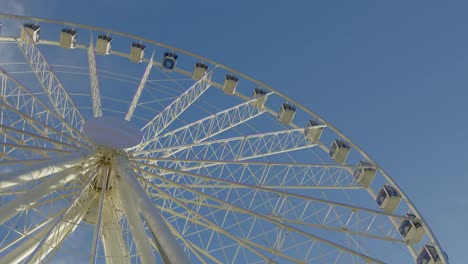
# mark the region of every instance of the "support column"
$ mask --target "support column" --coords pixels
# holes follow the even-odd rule
[[[136,176],[131,167],[131,165],[127,159],[123,157],[116,157],[114,161],[117,170],[117,174],[121,183],[126,185],[126,187],[136,200],[138,208],[143,215],[151,231],[154,235],[157,243],[161,246],[163,252],[160,252],[161,255],[165,255],[169,260],[171,264],[190,264],[188,257],[182,249],[164,221],[162,216],[158,208],[153,203],[146,193],[144,189],[138,181]]]
[[[156,259],[152,250],[150,244],[148,240],[149,238],[144,228],[143,222],[135,205],[136,203],[130,189],[121,181],[119,181],[119,185],[118,187],[120,199],[122,206],[122,208],[127,218],[137,250],[139,253],[140,259],[143,264],[151,264],[156,263]]]

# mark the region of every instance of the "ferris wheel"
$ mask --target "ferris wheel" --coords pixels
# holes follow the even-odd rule
[[[0,263],[330,263],[448,263],[448,259],[423,217],[389,175],[370,157],[332,125],[278,90],[224,65],[172,46],[112,30],[67,22],[13,15],[0,15],[2,30],[0,37],[0,148]]]

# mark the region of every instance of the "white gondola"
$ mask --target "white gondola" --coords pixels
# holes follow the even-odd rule
[[[399,227],[399,231],[405,240],[412,244],[416,244],[420,242],[425,233],[425,231],[422,225],[421,221],[416,220],[416,216],[413,214],[409,213],[405,215],[409,218],[413,219],[415,220],[412,220],[406,219],[402,221]]]
[[[196,81],[200,80],[206,74],[208,69],[208,65],[198,62],[195,65],[195,67],[192,75],[192,79]]]
[[[319,140],[322,134],[323,130],[325,126],[319,123],[318,121],[314,120],[310,120],[307,124],[304,132],[305,134],[305,136],[309,143],[314,144],[316,144]]]
[[[267,98],[267,91],[260,88],[255,88],[253,92],[253,98],[257,98],[259,99],[252,103],[257,108],[261,109],[263,108]]]
[[[40,26],[36,24],[26,23],[23,26],[21,36],[22,41],[27,42],[30,38],[36,43],[40,42],[39,41],[40,33]]]
[[[376,198],[376,201],[377,205],[385,211],[391,213],[395,211],[399,204],[401,199],[401,197],[399,193],[394,187],[386,185],[384,185],[380,190]]]
[[[132,43],[130,53],[130,61],[131,61],[135,63],[139,63],[143,61],[144,55],[145,45],[144,45],[140,43]]]
[[[425,245],[421,250],[418,256],[416,264],[440,264],[443,262],[442,261],[435,247],[431,245]],[[444,251],[443,253],[445,258],[448,262],[448,257],[446,253]]]
[[[76,47],[77,39],[77,31],[69,28],[64,28],[61,30],[60,41],[60,46],[64,48],[72,49]]]
[[[291,124],[292,121],[295,115],[296,109],[295,107],[287,103],[283,103],[280,110],[278,115],[278,119],[283,123],[286,124]]]
[[[163,60],[162,65],[163,70],[167,71],[171,71],[175,68],[177,59],[178,57],[179,56],[174,53],[168,52],[166,52],[165,51]]]
[[[364,161],[359,161],[358,166],[360,167],[355,170],[353,175],[355,180],[362,186],[367,188],[372,182],[376,174],[376,169],[374,168],[374,164]]]
[[[225,77],[222,89],[226,94],[234,94],[239,80],[237,77],[230,74],[226,74]]]
[[[110,54],[111,48],[111,43],[112,39],[110,36],[106,35],[99,35],[96,43],[96,47],[95,49],[96,53],[102,55],[106,55]]]
[[[332,144],[329,151],[329,156],[334,160],[339,163],[343,163],[346,159],[350,151],[350,145],[345,142],[342,140],[336,139]]]

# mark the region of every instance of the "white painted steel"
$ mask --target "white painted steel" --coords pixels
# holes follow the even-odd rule
[[[121,184],[125,184],[133,194],[136,200],[138,208],[143,215],[148,225],[165,254],[167,256],[171,263],[189,264],[190,263],[184,251],[182,250],[167,226],[166,225],[158,209],[154,205],[147,195],[144,189],[138,181],[135,174],[132,169],[131,165],[127,159],[123,157],[117,157],[115,161],[117,165],[117,173],[120,177]]]
[[[105,201],[106,204],[104,208],[103,215],[103,219],[104,223],[101,240],[103,245],[105,256],[106,263],[119,264],[126,264],[131,263],[130,257],[128,251],[125,240],[122,233],[122,228],[117,217],[114,205],[108,198]]]
[[[156,263],[156,259],[149,243],[149,239],[144,228],[143,222],[137,209],[137,203],[132,194],[133,190],[129,188],[126,184],[125,180],[119,180],[119,191],[120,199],[122,203],[122,208],[128,220],[129,225],[138,251],[140,259],[142,263]]]
[[[154,53],[153,53],[150,59],[142,77],[140,81],[136,91],[129,108],[125,118],[126,121],[130,121],[132,118],[135,109],[137,105],[140,98],[141,94],[142,93],[152,69],[153,65],[153,61]]]
[[[91,36],[87,54],[88,54],[88,58],[89,70],[91,90],[93,110],[94,117],[98,117],[102,116],[102,109],[99,82],[97,71],[96,59],[96,55],[94,46],[93,41],[93,37]]]
[[[186,51],[160,43],[127,34],[66,22],[67,27],[102,32],[154,45],[158,49],[167,49],[206,63],[214,69],[200,81],[186,85],[176,74],[192,78],[192,71],[177,67],[170,73],[161,71],[161,62],[143,59],[148,65],[143,78],[134,78],[101,70],[98,77],[95,65],[92,42],[88,45],[77,43],[76,49],[88,51],[88,64],[83,68],[62,68],[48,63],[36,45],[60,46],[58,41],[42,39],[37,44],[9,36],[0,37],[0,41],[17,43],[23,52],[30,71],[2,71],[0,98],[0,148],[4,150],[0,156],[0,164],[17,169],[19,173],[6,172],[7,178],[0,182],[0,195],[9,199],[20,196],[24,186],[34,186],[35,195],[28,195],[30,202],[40,194],[51,196],[44,185],[39,185],[40,179],[67,168],[69,161],[64,163],[60,155],[81,148],[94,148],[80,130],[84,121],[78,117],[86,107],[77,107],[72,100],[81,95],[67,93],[58,77],[62,74],[90,75],[92,89],[85,95],[92,100],[93,117],[97,115],[106,100],[129,107],[127,111],[117,109],[106,109],[139,124],[146,136],[138,146],[123,151],[107,146],[99,150],[101,160],[87,155],[77,166],[84,164],[92,169],[104,168],[119,169],[121,180],[128,184],[122,189],[109,189],[97,209],[102,217],[102,238],[95,236],[95,241],[102,240],[106,263],[133,263],[136,258],[147,259],[151,250],[140,245],[136,253],[133,249],[138,242],[148,238],[141,232],[141,218],[128,220],[140,229],[126,234],[119,222],[125,209],[134,209],[122,199],[131,192],[136,200],[141,204],[139,208],[155,238],[149,240],[156,250],[176,245],[174,251],[161,250],[161,258],[180,256],[176,238],[182,243],[191,260],[197,263],[262,262],[297,262],[355,263],[360,261],[383,262],[379,254],[368,254],[368,250],[376,245],[407,247],[414,260],[420,246],[407,245],[398,233],[398,223],[407,218],[403,209],[388,213],[376,207],[372,200],[383,183],[391,185],[400,192],[404,209],[413,212],[424,225],[423,243],[431,243],[441,254],[441,248],[426,222],[397,185],[370,157],[335,128],[303,106],[269,86],[226,66]],[[363,166],[342,163],[334,165],[328,157],[319,154],[320,149],[327,154],[329,143],[339,137],[351,146],[350,160],[355,154],[375,167],[377,184],[362,186],[352,178],[353,171]],[[298,108],[297,121],[304,115],[323,124],[323,134],[317,142],[308,140],[302,125],[290,124],[288,130],[267,130],[262,127],[272,117],[277,117],[278,106],[270,103],[280,100]],[[222,90],[223,86],[215,77],[231,74],[243,79],[228,100],[245,100],[214,110],[201,96],[212,86]],[[139,85],[131,102],[102,96],[103,104],[99,108],[96,99],[100,97],[92,83],[106,78]],[[27,89],[9,74],[34,74],[44,91],[38,94]],[[270,98],[259,110],[256,101],[245,95],[244,83],[268,92]],[[55,189],[60,197],[47,199],[44,203],[36,203],[32,209],[58,201],[69,201],[65,188],[74,188],[69,182],[65,187]],[[187,123],[177,120],[192,109],[195,113],[202,104],[204,118]],[[60,21],[5,15],[0,18],[63,24]],[[153,101],[140,96],[143,88],[150,93],[161,90],[167,92],[166,97],[155,96]],[[354,192],[367,192],[371,199],[371,203],[352,200]],[[154,65],[161,73],[156,80],[147,80],[146,71]],[[60,246],[70,227],[59,231],[55,245]],[[109,55],[130,58],[129,53],[113,49]],[[336,200],[335,190],[342,190],[344,200]],[[171,90],[166,80],[183,90]],[[136,178],[144,176],[145,185],[144,189]],[[25,206],[20,212],[26,214],[34,211]],[[26,226],[22,233],[29,234],[34,228]],[[139,112],[152,113],[149,117],[139,116]],[[90,192],[97,192],[98,185],[94,184]],[[0,253],[10,246],[0,245]],[[52,158],[49,162],[39,162],[43,158]],[[135,171],[131,169],[128,159],[132,160]],[[42,244],[50,237],[44,233]],[[22,169],[32,163],[30,171]],[[159,236],[153,231],[163,228]],[[52,252],[45,250],[43,257]],[[44,103],[44,95],[49,99]],[[133,212],[126,215],[139,215]]]
[[[26,193],[16,199],[5,205],[0,208],[0,224],[3,224],[17,214],[23,211],[27,208],[34,204],[38,201],[44,196],[52,192],[56,189],[64,185],[75,178],[79,174],[82,169],[79,167],[72,167],[67,169],[66,169],[49,176],[48,178],[35,188],[33,192]]]
[[[20,184],[25,183],[39,179],[44,177],[64,170],[78,165],[82,165],[86,161],[91,158],[95,155],[95,151],[83,151],[72,154],[63,156],[62,158],[58,158],[55,160],[48,161],[37,164],[8,173],[1,175],[0,186],[0,190]]]

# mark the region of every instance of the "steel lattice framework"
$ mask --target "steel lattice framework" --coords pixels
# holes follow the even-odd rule
[[[233,69],[192,53],[154,41],[106,29],[60,21],[0,14],[4,26],[0,41],[0,227],[0,263],[39,263],[72,258],[74,262],[109,263],[408,263],[430,258],[437,263],[448,263],[445,255],[426,222],[401,189],[380,166],[341,132],[305,107],[273,88]],[[130,51],[111,47],[111,42],[132,43]],[[148,59],[144,55],[146,50],[153,51]]]

